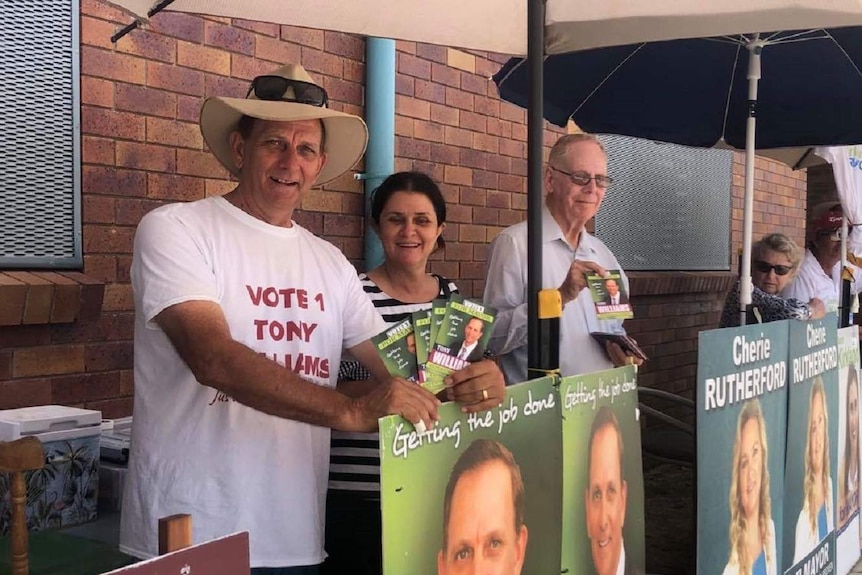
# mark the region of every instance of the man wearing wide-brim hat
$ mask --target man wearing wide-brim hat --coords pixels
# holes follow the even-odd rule
[[[330,427],[354,432],[376,430],[378,417],[397,413],[412,421],[432,425],[439,401],[421,387],[389,376],[369,339],[386,327],[364,293],[353,268],[338,249],[294,223],[291,216],[312,187],[332,180],[352,168],[364,152],[368,132],[361,118],[328,109],[326,92],[299,66],[290,65],[254,79],[246,99],[208,98],[201,112],[201,129],[209,148],[239,182],[226,196],[164,206],[144,216],[137,230],[131,274],[136,306],[134,428],[121,525],[121,550],[145,558],[157,553],[156,528],[158,518],[178,513],[192,513],[195,541],[201,542],[238,531],[250,531],[252,568],[277,568],[279,573],[315,573],[324,559],[323,538]],[[342,349],[347,349],[375,375],[376,385],[334,390]],[[482,372],[458,385],[464,393],[483,388],[503,390],[501,375]]]
[[[841,237],[843,221],[843,211],[840,203],[833,201],[819,203],[811,208],[811,219],[808,225],[806,235],[806,250],[798,272],[790,284],[779,294],[786,299],[793,298],[803,301],[808,301],[813,298],[818,298],[824,302],[827,313],[837,311],[839,302],[839,284],[833,275],[837,266],[841,259]]]

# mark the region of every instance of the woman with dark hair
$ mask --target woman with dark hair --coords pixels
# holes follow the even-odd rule
[[[843,526],[846,521],[850,519],[859,507],[858,493],[859,485],[859,420],[858,416],[859,402],[858,376],[856,366],[852,364],[848,367],[846,391],[846,402],[844,434],[844,447],[839,476],[839,526]]]
[[[385,321],[391,325],[409,318],[413,312],[431,309],[433,299],[447,299],[459,290],[454,282],[426,270],[430,255],[445,244],[442,234],[446,226],[446,204],[438,185],[422,172],[399,172],[388,177],[374,192],[370,208],[371,224],[380,239],[384,254],[384,263],[358,277],[364,290]],[[333,432],[326,528],[326,550],[329,556],[324,567],[324,574],[359,573],[374,575],[382,572],[381,541],[379,446],[377,434]],[[494,361],[482,360],[463,369],[476,377],[481,373],[500,376],[493,380],[501,386],[477,391],[462,391],[457,387],[446,389],[444,399],[455,400],[479,409],[489,409],[500,404],[505,395],[502,375]],[[347,359],[342,361],[338,381],[362,382],[370,376],[359,363]]]

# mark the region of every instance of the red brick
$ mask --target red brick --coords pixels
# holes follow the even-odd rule
[[[446,88],[446,104],[463,110],[472,111],[473,109],[473,95],[453,88]]]
[[[510,173],[524,177],[527,177],[528,170],[526,158],[511,158],[510,163],[510,167],[509,169]]]
[[[485,228],[484,226],[470,225],[463,225],[460,227],[459,240],[463,242],[477,242],[484,243],[486,238]]]
[[[118,51],[135,55],[140,56],[149,60],[157,60],[168,63],[174,63],[176,59],[177,47],[177,40],[144,30],[138,29],[118,41],[117,46]]]
[[[219,49],[181,41],[177,45],[177,64],[199,70],[207,71],[218,74],[227,75],[231,73],[231,58],[229,54]]]
[[[19,378],[52,375],[73,373],[83,371],[84,365],[84,347],[79,345],[70,346],[48,346],[33,348],[18,349],[13,351],[13,377]]]
[[[396,136],[396,154],[400,157],[424,160],[428,159],[430,155],[430,143]]]
[[[303,210],[299,210],[294,213],[294,221],[306,229],[317,235],[321,235],[323,230],[323,220],[324,214],[320,213],[315,213]]]
[[[476,94],[484,97],[488,92],[490,80],[467,72],[461,72],[461,79],[460,86],[462,90]]]
[[[522,177],[518,176],[501,174],[498,179],[498,185],[500,190],[518,193],[526,193],[526,180]]]
[[[281,26],[280,36],[282,40],[288,41],[320,50],[324,50],[324,31],[319,29],[304,28],[300,27],[285,25]]]
[[[467,205],[481,206],[485,206],[486,200],[486,195],[484,190],[475,189],[465,186],[460,189],[460,203]],[[475,216],[475,209],[474,214]]]
[[[476,150],[463,148],[459,150],[459,164],[465,167],[475,168],[479,170],[484,170],[487,165],[487,154],[484,152]]]
[[[299,62],[301,55],[301,46],[285,42],[276,38],[272,38],[265,36],[256,36],[255,41],[254,56],[259,59],[270,61],[276,63],[274,67],[272,63],[267,64],[271,70],[280,65]]]
[[[482,207],[476,207],[473,209],[474,217],[474,223],[479,224],[495,225],[499,223],[499,212],[496,208]]]
[[[115,141],[111,139],[84,136],[81,138],[82,150],[82,162],[86,163],[95,164],[114,165]]]
[[[114,83],[108,80],[93,78],[89,76],[81,76],[81,102],[85,105],[91,105],[111,108],[114,104]]]
[[[119,374],[112,370],[127,369],[132,366],[132,342],[106,342],[102,343],[85,344],[85,368],[86,372],[111,371],[115,374],[109,377],[113,383],[111,387],[116,387],[116,395],[119,391]],[[95,399],[90,397],[88,392],[88,399]]]
[[[324,86],[330,99],[335,101],[352,104],[358,106],[364,106],[364,93],[363,86],[357,83],[344,81],[336,78],[326,77],[324,81]]]
[[[508,173],[511,171],[512,159],[507,157],[495,155],[491,155],[488,159],[488,170],[501,173]]]
[[[232,52],[248,55],[253,55],[255,48],[255,35],[243,29],[212,22],[204,22],[204,28],[205,44],[216,47]]]
[[[526,143],[510,140],[499,141],[499,151],[501,154],[518,158],[522,158],[526,157]]]
[[[361,236],[363,226],[361,217],[355,215],[325,214],[323,220],[323,233],[326,235],[354,237]]]
[[[500,151],[500,139],[497,137],[479,133],[473,133],[473,148],[496,154]]]
[[[395,135],[412,138],[414,130],[414,122],[418,121],[398,115],[395,118]]]
[[[419,99],[426,100],[440,104],[445,104],[445,87],[441,85],[430,82],[426,80],[418,79],[415,82],[415,89],[414,96]]]
[[[163,146],[130,142],[117,142],[116,157],[116,163],[118,167],[122,167],[171,173],[176,171],[177,163],[175,149]]]
[[[11,351],[7,350],[5,351],[0,351],[0,381],[11,378],[11,366],[12,356]]]
[[[401,95],[412,97],[415,93],[414,84],[415,86],[415,80],[410,77],[402,75],[396,75],[395,80],[395,93]]]
[[[135,112],[143,114],[170,117],[176,117],[176,95],[172,93],[137,85],[118,83],[116,87],[116,108],[120,110]]]
[[[113,399],[87,402],[84,408],[100,411],[104,419],[116,419],[126,417],[132,415],[133,406],[133,402],[132,398],[117,398]]]
[[[489,207],[508,209],[511,207],[511,194],[505,192],[493,191],[487,191],[486,202]],[[474,179],[474,186],[475,184],[475,177]]]
[[[87,386],[87,376],[80,374],[67,376],[50,378],[51,400],[52,403],[63,405],[80,402],[86,398]]]
[[[430,119],[435,122],[455,127],[459,126],[460,118],[460,111],[444,105],[440,105],[435,103],[430,103]]]
[[[521,124],[526,124],[526,112],[524,109],[507,102],[502,102],[500,106],[500,118]]]
[[[148,62],[146,68],[148,86],[154,88],[185,94],[200,96],[204,96],[204,75],[202,71],[176,66],[168,65],[156,62]]]
[[[205,198],[205,183],[201,178],[176,175],[151,173],[147,175],[147,196],[150,198],[177,201],[190,201]]]
[[[112,50],[114,47],[110,40],[117,28],[115,24],[87,16],[82,14],[80,21],[80,38],[81,44],[91,46]]]
[[[132,83],[144,84],[146,76],[146,61],[140,58],[87,46],[81,46],[81,75],[92,76]]]
[[[90,276],[105,282],[111,282],[116,280],[116,260],[115,256],[95,254],[84,254],[84,273]]]
[[[203,139],[198,124],[180,122],[155,118],[147,118],[146,124],[147,130],[147,141],[153,143],[162,144],[167,146],[184,147],[188,148],[201,149],[203,145]]]
[[[468,223],[472,222],[472,207],[462,205],[458,203],[447,203],[447,220],[450,222],[455,222]]]
[[[279,37],[281,26],[277,24],[254,21],[246,20],[236,18],[232,20],[234,25],[235,26],[261,34],[274,37]]]
[[[19,325],[24,315],[24,305],[27,299],[27,286],[22,282],[4,273],[0,272],[0,326],[9,325]]]
[[[460,87],[460,71],[441,64],[433,63],[432,66],[432,71],[431,80],[437,83],[443,84],[452,88],[457,89]]]
[[[52,282],[31,273],[8,271],[6,275],[26,284],[26,296],[21,323],[26,324],[45,324],[50,322],[51,312],[53,300],[54,286]]]
[[[134,310],[134,300],[131,285],[127,284],[110,284],[106,286],[103,305],[104,311],[130,311]]]
[[[431,143],[429,151],[428,159],[434,162],[446,165],[457,165],[458,161],[459,153],[458,149],[448,145],[437,143]]]
[[[114,223],[118,225],[124,225],[137,226],[143,216],[150,211],[164,204],[165,203],[153,200],[149,200],[126,198],[116,198],[116,211],[117,215]],[[166,178],[177,177],[157,174],[149,174],[149,177]]]
[[[351,60],[363,60],[365,53],[365,42],[362,37],[355,36],[350,34],[330,31],[324,31],[324,50]]]
[[[120,372],[120,394],[123,396],[129,396],[133,395],[134,391],[134,375],[133,370],[124,370]]]
[[[431,62],[406,53],[397,53],[397,69],[398,73],[417,78],[427,80],[431,78]]]
[[[183,40],[200,44],[204,41],[204,21],[198,16],[175,12],[164,12],[151,20],[150,25],[153,31],[162,34]]]
[[[306,70],[311,73],[320,73],[326,75],[337,77],[341,77],[343,69],[342,59],[336,55],[318,51],[305,47],[301,47],[301,63]]]
[[[430,44],[417,43],[415,52],[417,56],[442,64],[446,63],[448,59],[448,50],[446,47]]]
[[[479,279],[484,279],[486,273],[485,264],[481,263],[468,262],[464,262],[459,265],[460,273],[460,278]],[[484,227],[476,226],[477,230],[484,230]],[[485,241],[484,236],[482,240],[483,243]]]
[[[485,170],[475,170],[473,176],[472,186],[478,188],[483,188],[491,190],[497,189],[498,181],[498,176],[496,173]]]
[[[364,62],[360,62],[349,60],[343,60],[343,79],[349,81],[364,84],[365,74],[365,67]]]
[[[81,0],[81,14],[82,14],[109,21],[115,24],[122,25],[128,24],[129,20],[128,13],[99,0]]]
[[[177,120],[189,122],[198,122],[203,101],[201,98],[179,94],[177,96]]]
[[[101,253],[114,254],[131,253],[132,249],[134,234],[134,229],[130,227],[105,226],[87,225],[84,229],[83,239],[85,252],[92,254]]]
[[[456,166],[446,166],[444,180],[447,183],[469,186],[472,181],[472,176],[473,170]]]
[[[50,379],[27,379],[7,381],[0,381],[0,409],[15,409],[25,407],[52,404]]]
[[[83,106],[81,111],[82,115],[82,133],[133,140],[143,140],[145,135],[145,124],[143,118],[130,113]]]
[[[337,192],[332,192],[324,190],[315,190],[304,197],[302,204],[302,210],[323,212],[338,213],[342,213],[341,194]]]
[[[445,129],[445,142],[449,145],[467,148],[472,146],[472,133],[466,130],[454,127],[446,126]]]
[[[228,179],[229,173],[210,152],[196,151],[191,150],[177,149],[177,166],[176,173],[181,174],[212,178]]]
[[[487,124],[486,119],[484,116],[468,111],[462,111],[460,114],[460,127],[464,129],[471,130],[476,132],[485,133],[487,130]]]
[[[133,196],[146,196],[146,178],[145,173],[101,166],[82,166],[82,189],[85,194],[99,194]]]
[[[500,115],[500,100],[495,98],[476,96],[474,98],[474,109],[476,112],[489,117],[498,118]]]
[[[396,113],[406,116],[423,120],[430,120],[430,103],[410,97],[396,95]]]
[[[105,223],[109,224],[114,223],[115,215],[115,199],[111,196],[95,195],[83,195],[82,202],[82,219],[84,224],[93,223]]]
[[[245,89],[242,93],[243,97],[248,89],[250,81],[256,76],[269,74],[277,67],[274,63],[269,61],[241,55],[234,54],[231,58],[231,76],[237,79],[246,80]]]
[[[414,137],[417,139],[438,142],[444,142],[444,126],[431,122],[419,120],[414,120]]]

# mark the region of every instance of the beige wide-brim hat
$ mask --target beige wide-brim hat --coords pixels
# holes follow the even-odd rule
[[[355,166],[365,152],[368,138],[367,127],[362,118],[323,107],[293,102],[258,100],[252,91],[248,98],[208,97],[201,110],[200,125],[202,134],[207,144],[220,163],[234,176],[239,176],[239,170],[235,164],[230,146],[230,136],[237,128],[240,118],[244,115],[263,120],[280,121],[322,120],[325,128],[325,150],[327,160],[314,185],[321,186],[337,178]],[[268,74],[318,85],[300,65],[288,64]]]

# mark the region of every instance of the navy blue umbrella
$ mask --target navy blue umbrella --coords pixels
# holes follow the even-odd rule
[[[750,271],[754,150],[823,145],[850,145],[862,142],[862,26],[662,41],[592,49],[546,57],[544,64],[544,117],[562,127],[570,119],[587,132],[619,134],[698,147],[726,145],[746,150],[746,179],[741,294],[742,324],[745,320],[744,307],[750,303]],[[522,58],[513,58],[494,77],[502,98],[524,107],[530,86]]]

